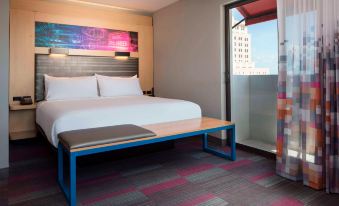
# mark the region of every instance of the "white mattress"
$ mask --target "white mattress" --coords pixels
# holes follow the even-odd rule
[[[143,125],[197,118],[201,117],[201,110],[199,105],[191,102],[180,100],[144,96],[124,96],[126,97],[103,98],[99,98],[83,100],[67,100],[47,101],[39,102],[37,106],[36,115],[36,122],[42,128],[51,144],[57,147],[58,143],[57,135],[62,132],[67,131],[90,128],[127,124]]]

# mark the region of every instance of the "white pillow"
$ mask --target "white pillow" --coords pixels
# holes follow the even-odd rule
[[[97,81],[95,76],[75,77],[55,77],[44,75],[45,79],[45,100],[57,100],[78,99],[93,98],[98,97]]]
[[[108,77],[107,76],[96,75],[98,82],[100,94],[100,96],[105,97],[126,96],[131,96],[135,95],[139,96],[144,94],[143,93],[140,86],[139,80],[137,77],[131,78]]]

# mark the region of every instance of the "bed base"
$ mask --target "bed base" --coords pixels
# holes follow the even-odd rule
[[[60,142],[58,146],[58,182],[70,206],[76,206],[76,161],[77,157],[99,153],[122,149],[144,145],[179,139],[200,135],[203,135],[202,140],[203,142],[202,147],[204,151],[215,155],[224,158],[234,161],[236,158],[235,126],[233,123],[215,119],[202,117],[202,118],[166,123],[142,126],[152,131],[158,135],[153,137],[127,141],[110,144],[94,146],[71,150],[66,147]],[[229,152],[219,150],[208,145],[208,133],[220,132],[224,130],[232,132]],[[69,159],[69,186],[66,185],[64,179],[64,153],[66,153]],[[182,129],[186,126],[187,124],[187,129]],[[175,130],[177,126],[179,130]]]

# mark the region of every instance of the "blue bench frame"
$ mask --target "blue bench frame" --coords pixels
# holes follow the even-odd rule
[[[66,148],[59,141],[58,148],[58,182],[70,206],[76,206],[76,157],[82,156],[105,152],[139,146],[156,143],[173,140],[179,139],[192,136],[203,135],[203,150],[207,152],[218,156],[224,158],[234,161],[236,158],[235,126],[233,123],[232,125],[222,126],[210,129],[201,130],[179,134],[156,138],[124,143],[114,145],[95,148],[90,148],[85,150],[77,151],[70,151]],[[225,152],[208,146],[208,133],[218,132],[224,130],[231,131],[231,152]],[[68,154],[69,160],[69,186],[67,187],[64,180],[64,165],[63,161],[64,153]]]

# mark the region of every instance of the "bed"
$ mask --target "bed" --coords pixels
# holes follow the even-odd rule
[[[132,64],[132,73],[126,70],[120,71],[120,66],[113,70],[115,63],[110,59],[105,59],[107,65],[100,70],[97,65],[101,65],[103,59],[91,58],[95,64],[85,64],[69,70],[67,62],[71,65],[75,57],[66,57],[61,63],[44,56],[38,58],[36,77],[36,101],[38,101],[36,112],[36,122],[52,145],[58,149],[58,181],[60,186],[71,206],[76,206],[76,161],[77,157],[145,145],[164,142],[199,135],[203,137],[203,150],[227,159],[235,160],[235,127],[233,123],[211,118],[202,117],[200,106],[188,101],[147,96],[143,94],[138,77],[137,64]],[[224,130],[231,131],[231,150],[226,152],[208,146],[208,133],[218,132]],[[65,185],[63,163],[64,153],[68,153],[69,161],[69,184]],[[102,76],[98,71],[104,71],[109,68]],[[74,147],[74,142],[80,146]]]
[[[199,105],[188,101],[172,99],[143,96],[122,96],[118,97],[101,97],[83,100],[66,100],[42,101],[38,103],[36,113],[36,122],[44,132],[48,140],[54,147],[58,147],[58,134],[62,132],[81,129],[101,127],[125,124],[134,124],[139,126],[159,123],[170,122],[189,119],[201,118],[201,110]]]

